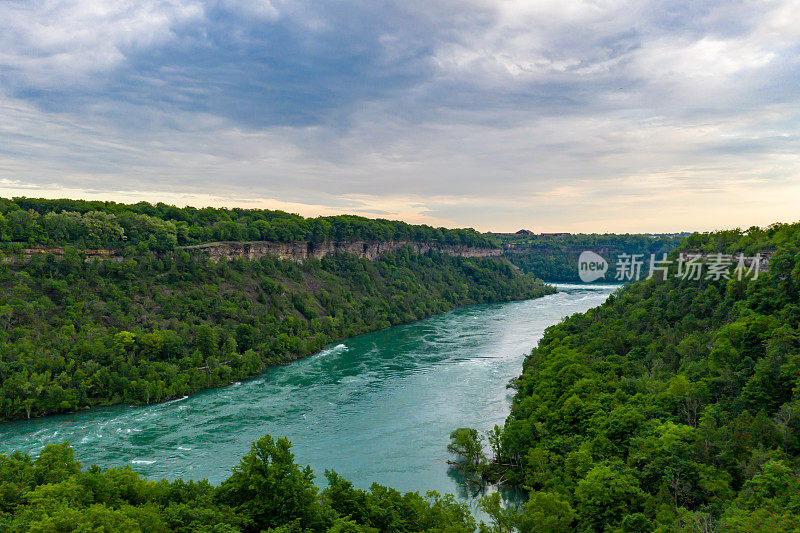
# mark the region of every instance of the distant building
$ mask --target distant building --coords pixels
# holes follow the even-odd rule
[[[518,236],[525,236],[534,235],[533,231],[525,229],[521,229],[513,233],[507,232],[491,232],[491,234],[501,236],[507,236],[511,237]]]
[[[540,233],[540,236],[545,237],[553,237],[569,235],[571,234],[568,232],[556,232],[554,233]]]

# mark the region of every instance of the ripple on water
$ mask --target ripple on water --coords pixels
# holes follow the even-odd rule
[[[213,484],[225,478],[253,441],[267,433],[291,438],[298,463],[311,464],[322,484],[324,468],[332,468],[364,489],[374,481],[402,490],[458,492],[460,485],[446,474],[447,446],[450,430],[466,425],[486,430],[506,419],[511,395],[505,384],[519,373],[523,359],[547,327],[566,316],[600,303],[615,287],[603,289],[576,288],[537,300],[475,306],[426,320],[348,339],[291,365],[272,368],[256,379],[243,381],[236,386],[211,390],[157,406],[104,408],[51,418],[0,425],[0,454],[19,449],[36,453],[48,442],[70,439],[81,462],[106,467],[127,464],[150,477],[209,479]]]

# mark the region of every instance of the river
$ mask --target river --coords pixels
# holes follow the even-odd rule
[[[547,327],[576,312],[582,312],[603,302],[616,286],[558,285],[559,293],[534,300],[464,307],[435,317],[351,338],[289,365],[271,368],[257,377],[224,388],[208,390],[183,399],[150,406],[115,406],[21,422],[0,424],[0,454],[16,450],[36,454],[46,443],[70,441],[80,462],[108,467],[127,465],[151,479],[208,479],[214,484],[227,477],[251,443],[266,434],[290,438],[298,464],[310,464],[324,484],[323,469],[332,468],[361,488],[368,488],[373,481],[404,491],[438,490],[469,499],[474,497],[448,468],[446,447],[452,430],[463,425],[485,430],[503,422],[509,411],[511,392],[505,385],[521,372],[521,363]]]

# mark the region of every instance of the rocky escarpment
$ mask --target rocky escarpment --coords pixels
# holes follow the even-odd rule
[[[68,250],[76,253],[86,261],[90,261],[96,258],[119,262],[123,260],[123,256],[113,250],[102,248],[95,249],[89,248],[83,248],[77,249],[69,247],[40,246],[12,249],[2,249],[2,263],[19,262],[26,262],[36,256],[44,256],[51,255],[57,257],[63,257]]]
[[[207,255],[214,260],[242,257],[253,260],[269,255],[276,255],[284,259],[299,261],[312,257],[318,259],[334,253],[346,253],[369,259],[376,259],[381,253],[393,251],[408,246],[418,253],[425,253],[432,249],[455,256],[464,257],[498,257],[502,255],[502,250],[493,248],[479,248],[456,245],[440,245],[409,241],[370,242],[363,241],[345,242],[326,241],[322,242],[293,242],[289,243],[262,241],[241,242],[232,241],[228,242],[217,242],[185,247],[185,249],[199,251]]]
[[[411,247],[416,253],[424,253],[432,249],[455,256],[464,257],[500,257],[503,250],[492,248],[480,248],[457,245],[442,245],[408,241],[370,242],[363,241],[345,242],[308,242],[304,241],[287,243],[282,242],[260,241],[241,242],[237,241],[227,241],[182,247],[186,250],[203,253],[213,260],[240,258],[254,260],[269,255],[276,255],[283,259],[299,261],[312,257],[319,259],[333,253],[346,253],[369,259],[375,259],[382,253],[396,250],[405,246]],[[51,255],[61,258],[70,248],[58,247],[37,246],[22,248],[15,251],[7,250],[3,258],[3,262],[26,262],[35,256]],[[114,250],[104,249],[82,249],[76,250],[87,262],[97,258],[118,262],[123,260],[123,256]]]

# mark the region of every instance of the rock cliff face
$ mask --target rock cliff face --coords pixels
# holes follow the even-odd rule
[[[446,245],[431,245],[423,243],[407,241],[385,242],[336,242],[330,241],[318,243],[308,242],[295,242],[289,243],[261,241],[244,242],[228,241],[183,247],[187,250],[201,252],[216,261],[224,257],[228,259],[243,257],[252,260],[268,255],[276,255],[284,259],[299,261],[312,257],[319,259],[327,255],[339,252],[353,254],[372,260],[377,258],[382,253],[395,250],[404,246],[410,246],[416,253],[424,253],[432,248],[454,256],[467,257],[499,257],[503,254],[501,249]],[[64,255],[65,247],[26,247],[16,254],[10,253],[4,257],[3,262],[28,262],[33,256],[50,254],[59,257]],[[122,256],[109,249],[83,249],[78,252],[88,261],[97,258],[118,262],[123,260]]]
[[[407,245],[418,253],[425,253],[432,248],[453,256],[468,257],[498,257],[502,255],[501,249],[446,245],[431,245],[424,243],[405,241],[383,242],[338,242],[328,241],[319,243],[309,242],[296,242],[288,243],[261,241],[242,242],[217,242],[185,247],[185,249],[203,252],[215,261],[224,258],[231,259],[237,257],[243,257],[249,259],[257,259],[267,255],[276,255],[284,259],[299,261],[312,257],[319,259],[329,254],[340,253],[354,254],[367,259],[375,259],[382,253],[396,250]]]
[[[52,255],[56,257],[62,257],[65,252],[65,248],[59,247],[35,246],[37,247],[23,248],[20,252],[14,253],[4,251],[3,263],[16,262],[28,262],[33,256]],[[78,251],[79,255],[83,256],[84,260],[88,262],[95,258],[102,259],[107,259],[116,262],[121,262],[124,258],[112,250],[102,248],[98,249],[82,249]]]

